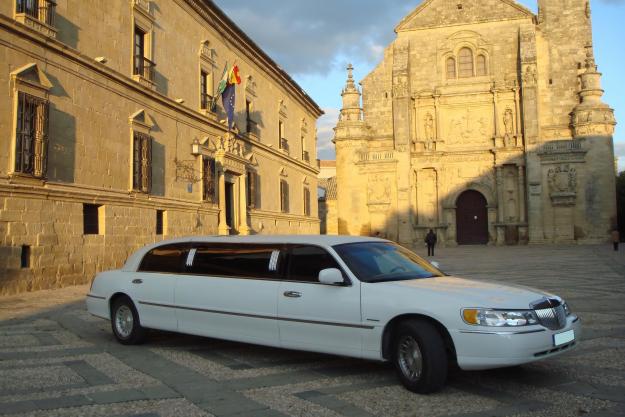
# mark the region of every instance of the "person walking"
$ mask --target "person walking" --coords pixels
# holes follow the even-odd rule
[[[434,249],[437,242],[437,235],[431,228],[425,238],[425,243],[427,244],[428,250],[428,256],[434,256]]]
[[[613,243],[614,251],[618,251],[619,249],[620,235],[618,229],[615,227],[612,232],[611,234]]]

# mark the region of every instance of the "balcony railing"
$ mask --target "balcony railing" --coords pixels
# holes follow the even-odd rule
[[[259,126],[256,122],[250,119],[249,118],[246,122],[246,132],[248,135],[253,137],[257,139],[260,139],[260,135],[261,135]]]
[[[280,149],[286,153],[288,154],[289,152],[289,144],[287,140],[288,139],[281,138],[280,141]]]
[[[149,81],[153,83],[155,79],[155,68],[156,64],[146,58],[142,56],[135,56],[134,61],[134,67],[133,74],[138,75]]]
[[[213,96],[207,93],[201,93],[201,109],[204,110],[210,111],[214,112],[214,106],[215,102],[214,101]]]
[[[56,3],[52,0],[17,0],[16,13],[23,13],[48,25],[53,27],[55,23],[55,13]]]
[[[302,160],[306,162],[310,162],[310,155],[308,151],[303,151],[302,154]]]

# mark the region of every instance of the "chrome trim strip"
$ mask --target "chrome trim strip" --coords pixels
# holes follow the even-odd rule
[[[313,324],[351,328],[357,328],[371,330],[375,328],[374,326],[361,325],[357,324],[340,323],[298,319],[292,318],[269,316],[259,315],[244,313],[239,313],[216,310],[204,309],[198,308],[164,304],[147,302],[145,301],[139,301],[139,304],[158,307],[169,308],[191,311],[225,315],[263,319]]]
[[[87,297],[101,300],[106,300],[106,297],[97,296],[89,293],[89,294],[86,295]]]
[[[530,334],[544,332],[547,330],[543,329],[537,329],[535,330],[520,331],[502,332],[492,331],[470,330],[460,330],[459,333],[476,334],[500,335],[513,335]]]

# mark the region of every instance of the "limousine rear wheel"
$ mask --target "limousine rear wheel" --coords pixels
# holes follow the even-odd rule
[[[394,362],[399,378],[404,386],[411,391],[425,394],[440,390],[444,385],[447,377],[448,363],[444,340],[434,325],[425,321],[413,320],[401,323],[397,328],[394,346]]]
[[[112,307],[111,322],[113,332],[116,338],[121,344],[128,345],[139,344],[143,342],[145,337],[145,332],[143,328],[140,324],[139,316],[133,303],[127,296],[122,296],[114,300]]]

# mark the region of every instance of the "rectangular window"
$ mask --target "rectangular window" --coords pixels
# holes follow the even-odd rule
[[[203,155],[202,164],[202,174],[203,196],[203,201],[211,203],[216,203],[216,187],[215,183],[216,173],[216,167],[214,159]]]
[[[305,187],[303,192],[304,198],[304,213],[307,217],[311,215],[311,206],[310,208],[311,203],[310,196],[310,192],[309,188]]]
[[[31,260],[31,247],[27,245],[23,245],[21,248],[21,268],[24,269],[30,268]]]
[[[155,64],[147,58],[146,43],[147,36],[146,32],[137,26],[135,26],[134,35],[134,47],[133,52],[134,56],[133,75],[138,75],[150,81],[154,82],[154,76]]]
[[[156,235],[160,236],[164,235],[164,222],[165,212],[162,210],[156,210]]]
[[[319,272],[324,269],[333,268],[340,269],[336,261],[328,252],[321,248],[312,246],[301,246],[297,247],[293,247],[290,253],[289,269],[288,280],[292,281],[309,282],[318,282]]]
[[[283,121],[279,121],[279,149],[281,149],[288,152],[289,148],[287,139],[285,137],[285,130],[284,123]]]
[[[204,71],[201,71],[200,80],[200,89],[201,105],[201,109],[206,110],[212,110],[213,97],[212,94],[212,89],[210,86],[210,80],[209,78],[211,75]]]
[[[15,172],[30,175],[39,178],[45,178],[47,160],[48,128],[48,123],[49,105],[48,101],[35,97],[19,91],[18,99],[16,138],[15,167]]]
[[[248,133],[252,133],[252,122],[253,124],[251,117],[251,107],[252,103],[248,100],[246,100],[246,132]]]
[[[243,278],[270,279],[277,279],[279,267],[274,264],[277,258],[273,253],[280,250],[277,246],[263,245],[207,245],[198,247],[194,257],[193,265],[190,272],[198,275]]]
[[[280,183],[281,212],[284,213],[288,213],[289,211],[289,186],[286,180],[281,180]]]
[[[260,178],[258,172],[248,171],[246,179],[246,193],[248,208],[253,209],[260,209],[259,199],[258,198],[259,194]]]
[[[152,171],[152,138],[145,134],[137,132],[133,132],[133,190],[139,192],[150,193],[151,189]]]
[[[98,205],[90,204],[83,204],[83,235],[96,235],[101,234],[100,225],[101,221],[100,216],[100,210],[102,206]]]

